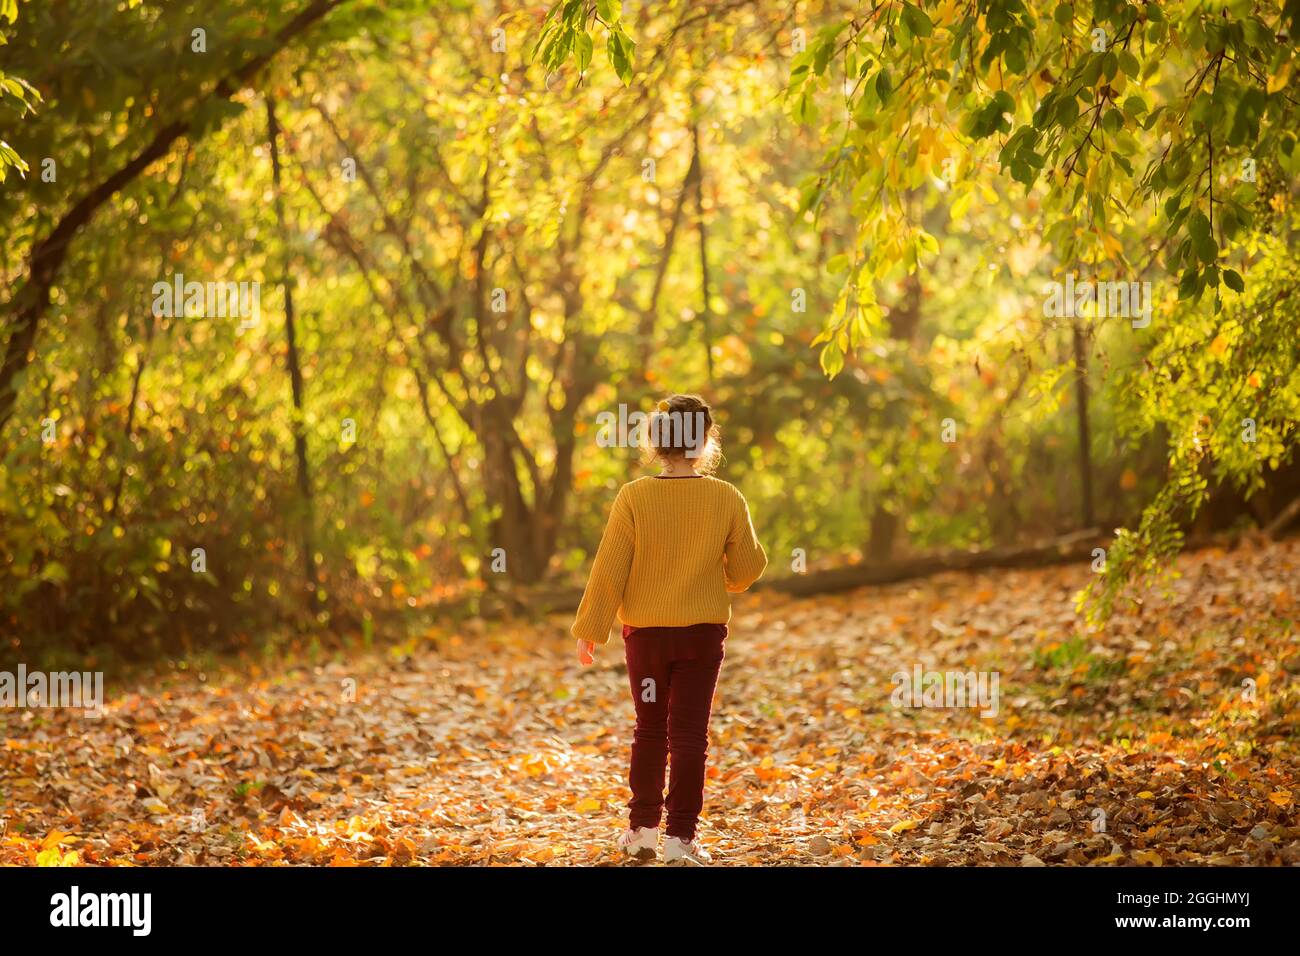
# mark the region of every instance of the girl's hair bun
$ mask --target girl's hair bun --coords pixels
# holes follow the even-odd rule
[[[692,394],[674,394],[658,402],[648,421],[643,440],[643,462],[648,465],[658,461],[682,457],[700,459],[695,470],[702,474],[711,474],[721,462],[721,437],[719,428],[714,421],[711,408],[700,396]]]

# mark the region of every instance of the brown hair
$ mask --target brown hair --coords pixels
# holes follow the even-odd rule
[[[642,462],[648,466],[660,461],[684,457],[698,460],[696,471],[701,474],[712,474],[722,461],[721,431],[714,421],[710,406],[696,394],[673,394],[658,403],[642,433]]]

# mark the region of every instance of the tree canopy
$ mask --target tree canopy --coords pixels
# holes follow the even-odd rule
[[[599,446],[596,415],[679,391],[702,391],[718,409],[727,455],[724,475],[744,488],[781,564],[824,566],[996,548],[1094,528],[1110,538],[1087,604],[1097,623],[1193,533],[1276,521],[1298,494],[1294,34],[1300,3],[685,2],[442,3],[307,0],[275,9],[252,1],[38,5],[0,2],[0,215],[7,224],[0,320],[0,617],[23,646],[78,652],[104,643],[129,656],[248,646],[278,635],[363,634],[436,605],[475,607],[571,583],[594,547],[613,488],[635,472],[636,449]],[[210,309],[212,287],[235,290],[231,312]],[[159,287],[182,289],[171,312],[157,306]]]
[[[1300,355],[1293,282],[1296,172],[1295,36],[1300,3],[912,2],[813,5],[818,15],[773,23],[772,41],[790,53],[785,99],[790,117],[813,128],[824,148],[804,182],[799,210],[822,220],[829,205],[847,208],[854,230],[825,267],[842,278],[839,294],[818,338],[822,369],[834,378],[851,354],[867,352],[892,335],[880,294],[901,275],[969,283],[944,268],[954,246],[978,236],[997,245],[967,268],[1027,304],[1040,294],[1035,275],[1079,277],[1084,282],[1151,283],[1152,313],[1120,329],[1099,298],[1080,311],[1098,358],[1121,368],[1109,381],[1124,438],[1167,433],[1167,477],[1135,531],[1121,531],[1097,605],[1103,614],[1135,572],[1150,572],[1179,545],[1178,520],[1202,506],[1212,481],[1227,481],[1253,493],[1290,455],[1295,443]],[[636,77],[629,60],[636,46],[619,3],[554,3],[539,48],[546,64],[587,69],[594,32],[604,32],[611,67],[628,84]],[[1068,370],[1033,347],[1064,315],[1044,308],[1045,323],[1030,313],[1001,349],[1017,353],[1031,373],[1030,391],[1047,393]],[[1030,229],[1034,269],[1006,251]],[[759,4],[736,4],[716,16],[759,17]],[[1076,349],[1075,371],[1083,372],[1087,354]]]

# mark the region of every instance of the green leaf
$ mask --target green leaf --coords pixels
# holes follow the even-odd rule
[[[835,46],[833,38],[823,38],[816,45],[813,63],[813,71],[815,75],[819,75],[823,74],[832,54],[833,54]]]
[[[616,73],[625,85],[630,84],[633,76],[633,70],[631,60],[633,42],[620,32],[611,32],[607,42],[607,53]]]
[[[875,86],[876,92],[882,106],[887,104],[892,88],[892,83],[888,69],[882,68],[876,77]]]
[[[574,47],[578,67],[580,72],[585,71],[590,64],[594,46],[593,41],[589,33],[583,31],[576,35]]]
[[[820,352],[819,363],[824,374],[830,379],[835,378],[843,368],[844,362],[844,353],[834,341],[827,343]]]
[[[920,37],[926,37],[933,33],[933,24],[929,17],[918,7],[910,3],[904,2],[902,9],[902,17],[909,31],[914,35]]]
[[[622,12],[622,4],[621,0],[597,0],[597,9],[598,15],[607,25],[612,26],[618,23],[621,18]]]

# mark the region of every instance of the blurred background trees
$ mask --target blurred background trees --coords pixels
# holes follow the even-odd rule
[[[1294,454],[1297,386],[1293,4],[1166,4],[1158,27],[1149,4],[882,4],[500,3],[77,3],[0,5],[0,115],[5,287],[0,307],[0,631],[4,658],[140,658],[379,633],[442,601],[472,609],[487,589],[561,584],[582,574],[616,485],[638,473],[635,450],[598,447],[595,415],[685,389],[715,402],[728,456],[722,475],[745,489],[778,574],[800,547],[814,566],[1022,543],[1094,526],[1120,534],[1100,603],[1116,599],[1134,573],[1154,568],[1185,531],[1271,523],[1300,491]],[[1153,322],[1044,316],[1043,285],[1066,274],[1153,282]],[[261,319],[152,314],[152,286],[177,275],[200,282],[260,282]],[[1241,158],[1255,159],[1253,183],[1238,182]]]

